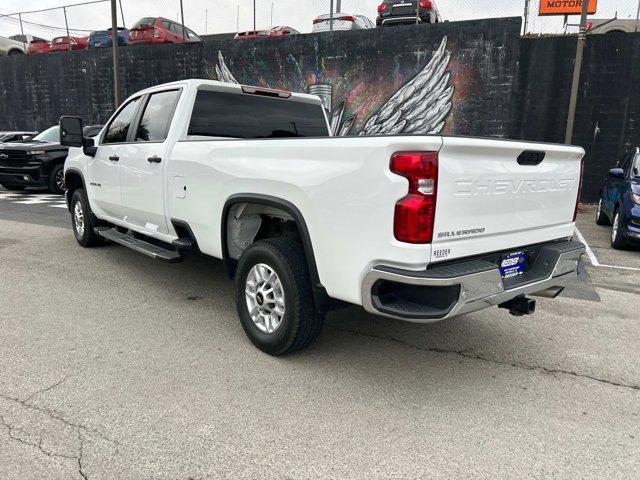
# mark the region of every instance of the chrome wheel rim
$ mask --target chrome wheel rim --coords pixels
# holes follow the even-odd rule
[[[82,237],[84,234],[85,227],[83,210],[80,202],[76,202],[74,209],[74,223],[75,229],[79,237]]]
[[[602,199],[600,199],[597,206],[597,219],[599,219],[601,215],[602,205]]]
[[[55,182],[57,187],[62,192],[65,188],[64,176],[64,172],[62,169],[56,174],[55,178]]]
[[[264,333],[272,334],[281,326],[285,312],[285,299],[283,287],[278,275],[270,266],[261,263],[254,266],[249,272],[246,279],[245,292],[246,302],[250,317],[258,329]]]
[[[615,214],[612,229],[612,241],[616,242],[615,241],[617,236],[619,224],[619,214]]]

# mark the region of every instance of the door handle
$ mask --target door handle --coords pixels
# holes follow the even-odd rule
[[[109,159],[111,161],[119,161],[119,157],[117,156],[110,156]]]
[[[157,156],[152,156],[147,158],[148,162],[153,163],[161,163],[162,160],[161,157]]]

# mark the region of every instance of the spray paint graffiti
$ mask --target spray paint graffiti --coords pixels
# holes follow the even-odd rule
[[[452,98],[455,90],[451,82],[451,73],[447,71],[452,54],[447,48],[447,37],[445,36],[427,64],[409,81],[402,86],[374,113],[370,115],[366,122],[362,122],[357,135],[424,134],[437,134],[442,132],[447,118],[452,110]],[[370,113],[360,106],[356,105],[349,108],[357,114],[345,115],[348,105],[348,98],[342,98],[333,107],[334,86],[324,78],[318,82],[318,75],[314,74],[306,86],[307,91],[320,97],[328,113],[333,134],[339,136],[349,135],[359,120],[358,115]],[[218,81],[240,84],[228,67],[221,52],[218,52],[218,62],[215,68]],[[359,88],[356,84],[352,89],[355,95],[351,95],[357,101]]]

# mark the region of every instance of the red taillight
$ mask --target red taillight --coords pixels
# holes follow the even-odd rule
[[[387,9],[387,4],[383,4],[379,5],[377,10],[379,11],[377,12],[382,12]]]
[[[323,20],[324,19],[316,18],[318,19],[314,19],[313,22],[314,25],[317,24],[321,23]]]
[[[420,7],[428,9],[432,9],[433,7],[432,1],[428,0],[426,1],[420,1],[419,3]]]
[[[345,21],[349,21],[354,22],[355,20],[356,19],[352,16],[342,16],[338,18],[340,19],[338,20]]]
[[[573,218],[573,222],[575,222],[577,218],[578,209],[581,193],[582,186],[583,184],[584,162],[584,158],[582,158],[580,162],[580,172],[579,185],[577,197],[575,207]]]
[[[396,239],[405,243],[423,244],[430,243],[433,237],[437,192],[438,168],[438,152],[400,152],[392,155],[390,168],[392,172],[405,177],[409,182],[408,194],[397,202],[395,206],[394,233]]]

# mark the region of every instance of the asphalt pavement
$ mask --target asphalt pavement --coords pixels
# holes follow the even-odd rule
[[[66,209],[32,191],[20,199],[0,193],[0,479],[263,479],[562,478],[640,478],[640,326],[637,310],[640,276],[640,250],[616,252],[607,247],[608,228],[594,225],[592,207],[583,207],[578,224],[599,266],[593,266],[587,257],[580,281],[558,300],[539,299],[535,315],[513,318],[505,310],[491,309],[432,325],[415,325],[372,316],[355,307],[330,314],[320,339],[306,351],[281,359],[261,354],[247,341],[235,313],[232,283],[226,279],[220,262],[195,256],[178,265],[160,263],[117,245],[93,249],[81,249],[73,238]]]

